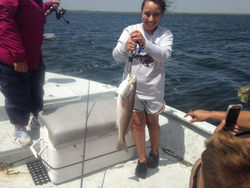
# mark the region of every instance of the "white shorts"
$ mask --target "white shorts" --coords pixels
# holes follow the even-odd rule
[[[164,100],[162,101],[135,101],[134,108],[133,112],[137,112],[144,111],[149,114],[155,115],[159,114],[164,111],[165,107],[165,102]]]

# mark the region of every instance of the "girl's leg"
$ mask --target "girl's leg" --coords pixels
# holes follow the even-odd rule
[[[147,160],[145,150],[145,132],[146,120],[146,116],[144,111],[140,111],[142,112],[134,112],[132,118],[133,129],[133,133],[134,139],[139,156],[139,159],[135,172],[137,176],[137,177],[145,179],[147,175]]]
[[[134,112],[132,116],[133,134],[134,139],[138,153],[140,159],[138,160],[142,163],[146,163],[147,162],[145,150],[145,132],[146,120],[146,116],[144,111],[140,112]]]
[[[158,118],[159,120],[159,116],[158,114],[156,115],[146,114],[146,122],[149,132],[151,143],[151,151],[150,153],[157,155],[158,153],[158,146],[160,138],[160,129],[159,122]]]
[[[147,165],[150,168],[157,168],[159,163],[159,157],[158,148],[160,136],[160,128],[158,120],[159,116],[160,115],[156,115],[146,114],[147,118],[147,125],[149,132],[151,143],[151,149],[148,160]]]

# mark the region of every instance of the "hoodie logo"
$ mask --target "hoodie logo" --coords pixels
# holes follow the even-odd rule
[[[150,55],[145,52],[141,51],[141,49],[139,48],[137,48],[135,53],[134,58],[135,58],[140,61],[141,61],[142,64],[146,67],[150,67],[150,65],[154,60]]]

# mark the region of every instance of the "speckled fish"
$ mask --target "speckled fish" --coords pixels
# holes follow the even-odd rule
[[[136,78],[137,77],[128,75],[126,79],[121,83],[118,89],[117,109],[117,115],[116,126],[118,127],[119,139],[118,137],[117,149],[123,149],[128,152],[127,144],[126,143],[125,136],[127,133],[131,124],[132,115],[133,111],[135,94],[136,88]]]
[[[250,86],[246,86],[241,88],[238,90],[238,99],[242,102],[246,103],[250,103]]]

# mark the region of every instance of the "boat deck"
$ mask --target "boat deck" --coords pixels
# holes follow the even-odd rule
[[[195,123],[191,125],[187,123],[187,119],[183,118],[184,113],[167,106],[164,113],[160,116],[161,134],[159,146],[160,161],[158,169],[148,169],[147,179],[140,179],[135,176],[135,169],[137,164],[138,156],[135,151],[134,158],[128,161],[108,167],[90,174],[84,175],[82,187],[90,187],[103,188],[107,187],[132,188],[159,188],[163,187],[176,188],[189,187],[189,178],[193,163],[199,158],[204,148],[204,140],[210,137],[214,130],[214,126],[205,122],[201,123]],[[25,164],[35,160],[31,152],[29,147],[20,147],[11,141],[14,127],[9,122],[4,109],[4,98],[0,93],[0,130],[0,163],[9,164],[15,162],[12,167],[0,171],[0,183],[1,187],[16,187],[24,188],[36,187]],[[46,73],[45,98],[45,108],[48,108],[59,103],[63,103],[67,104],[73,101],[86,101],[88,92],[88,80],[79,79],[50,73]],[[115,92],[117,88],[112,86],[102,84],[90,81],[90,85],[89,94],[90,100],[98,100],[107,98],[111,98],[116,96]],[[51,182],[41,185],[37,187],[57,187],[61,188],[65,187],[80,187],[81,183],[81,179],[79,178],[59,185],[55,185]],[[34,142],[39,138],[39,130],[31,130],[27,128]],[[147,132],[146,137],[146,148],[148,154],[150,150],[150,140]],[[164,152],[162,148],[166,148],[176,155],[175,157]]]

